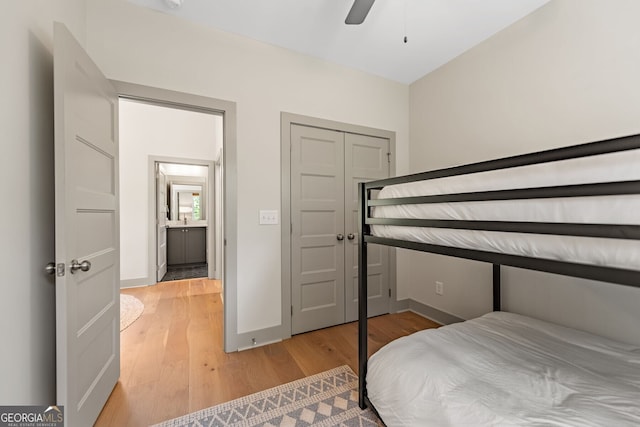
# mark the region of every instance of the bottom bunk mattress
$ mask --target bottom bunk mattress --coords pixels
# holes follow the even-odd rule
[[[391,342],[372,356],[368,361],[367,386],[368,397],[387,426],[640,426],[640,347],[613,341],[597,336],[511,313],[493,312],[476,319],[435,329],[425,330]]]

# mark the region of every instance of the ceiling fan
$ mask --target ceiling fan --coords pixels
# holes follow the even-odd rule
[[[357,25],[362,24],[370,10],[375,0],[355,0],[345,20],[345,24],[352,25]]]

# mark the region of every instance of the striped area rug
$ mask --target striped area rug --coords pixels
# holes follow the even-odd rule
[[[384,426],[370,409],[363,410],[359,409],[357,390],[358,378],[349,367],[345,365],[328,371],[202,410],[155,425],[154,427],[182,427],[253,426],[272,427],[315,426],[319,427],[348,426]]]

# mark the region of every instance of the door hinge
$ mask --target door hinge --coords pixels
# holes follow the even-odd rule
[[[293,305],[291,305],[291,316],[293,316]]]
[[[388,293],[390,299],[392,295],[391,294],[391,289],[389,287]]]
[[[391,163],[391,152],[387,152],[387,155],[388,163]]]

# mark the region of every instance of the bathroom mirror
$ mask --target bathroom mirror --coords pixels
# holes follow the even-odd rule
[[[168,185],[168,193],[170,194],[168,210],[168,220],[181,221],[185,220],[189,221],[198,221],[206,219],[206,203],[205,196],[206,192],[205,183],[192,182],[188,182],[184,180],[171,180]]]

